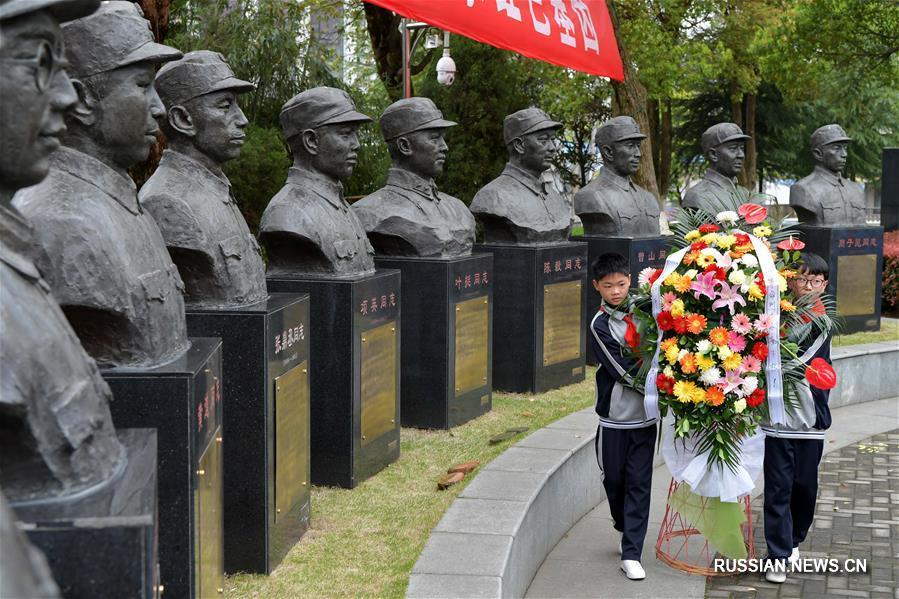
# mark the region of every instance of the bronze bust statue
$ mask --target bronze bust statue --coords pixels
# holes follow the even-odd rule
[[[50,174],[42,183],[19,194],[14,204],[31,221],[42,250],[37,263],[89,354],[103,366],[153,367],[177,357],[188,348],[181,280],[155,221],[139,204],[135,185],[126,170],[147,158],[159,128],[156,120],[164,116],[164,108],[153,86],[155,64],[180,58],[178,50],[154,42],[149,26],[136,5],[126,1],[104,2],[94,14],[62,26],[71,72],[78,95],[77,104],[67,113],[65,145],[54,154]]]
[[[551,182],[540,178],[550,167],[557,148],[556,132],[563,124],[554,121],[542,110],[532,107],[508,115],[504,120],[504,138],[509,154],[509,160],[500,176],[490,182],[475,194],[470,209],[481,227],[485,243],[506,243],[522,245],[540,243],[567,242],[571,224],[570,207]]]
[[[354,277],[374,273],[373,249],[360,222],[344,198],[342,182],[351,175],[356,163],[359,144],[357,132],[361,125],[372,120],[358,111],[346,91],[328,87],[318,87],[296,95],[283,106],[280,117],[282,131],[293,156],[293,166],[289,169],[286,183],[270,202],[261,219],[259,237],[268,254],[270,274],[307,274]]]
[[[709,166],[702,180],[687,190],[681,203],[684,208],[700,208],[714,214],[726,210],[732,210],[738,205],[751,201],[750,194],[747,189],[737,184],[735,178],[742,169],[745,156],[745,141],[752,138],[744,134],[737,124],[724,122],[713,125],[702,134],[702,149]]]
[[[139,192],[140,203],[153,217],[159,226],[171,256],[185,285],[185,302],[188,308],[224,308],[254,304],[267,299],[265,268],[257,241],[251,234],[231,192],[231,186],[222,169],[224,162],[239,157],[248,121],[238,105],[238,95],[255,89],[251,83],[237,79],[221,54],[208,51],[188,52],[182,59],[165,64],[156,75],[156,88],[167,110],[163,126],[169,144],[157,169]]]
[[[32,0],[16,0],[0,4],[0,98],[0,147],[0,324],[0,484],[4,495],[17,502],[76,493],[108,479],[124,467],[126,458],[115,432],[108,405],[112,395],[93,361],[85,352],[34,262],[37,250],[29,223],[10,205],[16,190],[40,183],[48,173],[50,155],[59,145],[66,111],[76,103],[76,92],[61,65],[62,39],[59,22],[81,17],[97,9],[98,0],[53,0],[37,3]],[[14,559],[6,551],[7,533],[3,531],[2,580]]]
[[[475,220],[468,208],[458,199],[438,191],[433,179],[442,172],[448,148],[444,138],[444,130],[457,124],[446,119],[430,99],[420,97],[400,100],[392,104],[385,110],[380,119],[381,130],[393,162],[385,186],[353,205],[353,210],[359,217],[378,253],[384,255],[450,258],[469,255],[474,242],[475,232]]]
[[[794,209],[801,223],[814,226],[862,226],[866,224],[864,192],[859,185],[843,178],[842,173],[846,160],[850,139],[840,125],[830,124],[818,128],[811,136],[811,147],[816,166],[810,174],[793,185],[790,190],[790,204]]]
[[[660,232],[660,209],[657,199],[649,192],[633,183],[630,177],[638,171],[642,155],[640,145],[645,136],[640,130],[635,120],[628,116],[620,116],[607,120],[595,133],[595,144],[603,159],[603,166],[599,175],[577,193],[574,200],[575,213],[582,219],[585,235],[624,237],[632,238],[658,236]]]

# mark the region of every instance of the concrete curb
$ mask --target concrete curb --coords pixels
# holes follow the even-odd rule
[[[592,407],[571,414],[535,432],[510,448],[486,466],[456,499],[435,528],[412,571],[407,592],[408,598],[523,597],[545,558],[569,529],[605,498],[594,453],[597,419]],[[836,407],[893,397],[899,387],[899,345],[898,341],[836,348],[831,352],[840,383],[831,395],[831,406]],[[655,467],[662,463],[661,455],[657,453]]]

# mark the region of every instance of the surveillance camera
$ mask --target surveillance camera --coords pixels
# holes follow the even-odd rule
[[[448,86],[452,85],[455,79],[456,67],[454,60],[449,55],[448,49],[444,49],[444,54],[438,61],[436,68],[437,72],[437,81],[442,85]]]

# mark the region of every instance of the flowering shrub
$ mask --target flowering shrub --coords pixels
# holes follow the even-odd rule
[[[885,232],[883,248],[884,250],[884,263],[882,281],[882,296],[884,309],[894,311],[899,309],[899,231]]]

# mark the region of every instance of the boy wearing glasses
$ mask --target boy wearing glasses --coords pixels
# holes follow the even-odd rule
[[[765,434],[764,483],[764,527],[769,559],[779,565],[766,571],[766,580],[773,583],[783,583],[786,579],[786,567],[799,561],[799,544],[804,541],[814,517],[817,488],[817,471],[823,452],[825,430],[831,426],[831,416],[828,404],[829,391],[812,387],[803,379],[796,384],[798,405],[786,414],[784,424],[762,423],[761,427]],[[829,268],[827,262],[817,254],[806,252],[801,255],[803,263],[797,276],[789,280],[788,285],[794,300],[801,303],[812,301],[811,311],[823,314],[824,306],[819,296],[827,286]],[[812,325],[808,324],[807,336],[799,341],[799,359],[806,364],[819,357],[830,363],[831,336],[827,333],[812,329]]]

